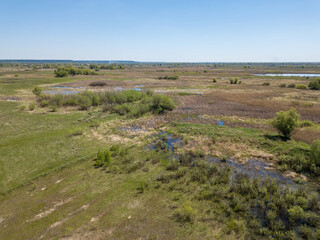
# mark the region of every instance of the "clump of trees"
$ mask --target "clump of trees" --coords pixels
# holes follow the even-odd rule
[[[99,92],[99,93],[87,91],[75,94],[66,95],[58,94],[53,95],[45,94],[39,94],[37,100],[40,106],[41,107],[56,106],[56,108],[64,106],[78,106],[80,110],[86,110],[92,106],[98,106],[102,105],[105,111],[107,111],[121,115],[127,115],[137,117],[149,112],[155,114],[160,114],[166,111],[172,111],[176,106],[172,99],[169,96],[160,94],[154,95],[152,91],[149,90],[145,91],[125,90],[127,91],[111,92]]]
[[[125,69],[124,65],[116,64],[104,64],[100,65],[96,64],[90,64],[90,69],[95,69],[93,70],[99,71],[101,69],[114,70],[119,69],[121,70]]]
[[[55,76],[58,77],[65,77],[69,75],[75,76],[76,75],[97,75],[96,71],[87,68],[81,67],[77,68],[72,66],[59,66],[54,72]]]
[[[292,134],[294,130],[298,125],[298,123],[300,116],[296,111],[294,108],[293,108],[288,111],[281,111],[276,113],[276,117],[271,121],[271,125],[275,128],[281,133],[282,133],[285,138],[288,139],[289,139]]]

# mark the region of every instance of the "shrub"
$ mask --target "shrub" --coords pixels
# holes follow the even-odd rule
[[[99,96],[97,95],[93,95],[92,98],[92,106],[97,106],[101,104],[101,100]]]
[[[294,206],[288,210],[289,218],[290,222],[292,223],[296,223],[298,221],[303,219],[304,215],[304,210],[299,206]]]
[[[305,90],[309,88],[307,86],[303,84],[300,84],[296,86],[296,90],[297,89]]]
[[[293,83],[292,83],[288,85],[288,88],[295,88],[297,86]]]
[[[281,88],[285,88],[286,86],[286,84],[281,84],[279,85]]]
[[[95,160],[95,166],[98,167],[102,167],[105,161],[105,155],[100,149],[97,154],[97,156]]]
[[[305,107],[309,107],[310,108],[314,106],[314,104],[309,102],[308,102],[304,104]]]
[[[299,127],[303,127],[301,128],[306,127],[310,127],[314,125],[315,124],[311,121],[309,120],[305,120],[300,122],[299,123]]]
[[[57,112],[58,110],[58,106],[55,104],[50,106],[50,111],[53,112]]]
[[[311,159],[316,165],[320,166],[320,141],[319,139],[314,141],[313,142],[311,146]]]
[[[25,105],[21,105],[19,109],[21,111],[25,111],[26,110],[26,106]]]
[[[261,85],[264,86],[270,86],[270,83],[269,82],[265,82]]]
[[[42,100],[40,103],[40,107],[47,107],[49,104],[50,103],[46,100]]]
[[[93,87],[100,86],[106,86],[107,84],[105,82],[101,81],[94,81],[96,82],[92,82],[88,85]]]
[[[176,80],[180,77],[177,75],[171,75],[173,76],[167,76],[157,78],[159,79],[163,79],[172,80]]]
[[[80,111],[81,110],[86,110],[90,107],[92,103],[90,98],[86,96],[82,96],[79,100]]]
[[[64,77],[68,76],[68,72],[65,70],[59,69],[61,70],[55,70],[54,73],[56,77],[61,77],[59,78]]]
[[[238,82],[238,78],[233,78],[235,79],[230,79],[229,82],[231,84],[237,84]]]
[[[174,110],[176,106],[170,97],[165,95],[154,95],[151,101],[151,108],[153,112],[157,114],[162,113],[166,110],[170,110],[170,111]]]
[[[29,106],[29,110],[32,111],[35,109],[35,103],[30,103]]]
[[[151,112],[156,114],[161,113],[167,110],[173,110],[175,107],[175,105],[170,97],[165,95],[153,95],[153,91],[142,92],[131,90],[125,90],[127,91],[112,92],[96,93],[88,91],[83,92],[71,95],[65,95],[59,94],[51,95],[43,94],[39,95],[37,101],[40,102],[40,106],[51,105],[56,105],[57,107],[66,106],[79,106],[79,110],[87,110],[91,106],[98,106],[104,104],[104,111],[108,111],[124,115],[128,114],[135,117],[138,117],[146,113]]]
[[[144,192],[147,187],[147,183],[145,181],[141,181],[139,184],[139,187],[138,185],[137,189],[139,192],[140,193],[144,193]]]
[[[105,149],[104,155],[104,159],[103,159],[105,164],[107,165],[111,165],[112,161],[111,153],[109,149],[107,149],[106,151]]]
[[[213,83],[217,83],[217,81],[215,77],[213,80]]]
[[[311,81],[308,86],[311,90],[319,90],[320,88],[320,80],[313,80],[315,81]]]
[[[33,92],[33,94],[37,95],[35,96],[40,96],[42,91],[43,90],[39,87],[35,87],[32,92]]]
[[[273,119],[271,123],[274,128],[275,128],[284,135],[285,138],[290,138],[294,129],[298,126],[298,123],[300,116],[296,111],[294,108],[293,108],[288,111],[281,111],[276,113],[276,117]]]

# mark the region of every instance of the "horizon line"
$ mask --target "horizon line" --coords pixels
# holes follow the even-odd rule
[[[187,61],[147,61],[127,60],[100,60],[76,59],[44,59],[35,59],[29,58],[13,58],[11,59],[0,59],[0,61],[4,62],[7,61],[63,61],[84,62],[124,62],[145,63],[320,63],[320,61],[201,61],[197,62]]]

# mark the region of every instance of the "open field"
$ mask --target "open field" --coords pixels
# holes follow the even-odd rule
[[[275,73],[320,73],[320,68],[314,65],[272,66],[267,64],[248,67],[242,65],[188,64],[126,65],[125,69],[101,70],[95,75],[79,75],[56,78],[53,69],[34,69],[20,66],[0,67],[0,239],[246,239],[319,239],[320,235],[320,163],[320,159],[311,164],[311,144],[320,138],[320,91],[307,89],[287,88],[291,83],[308,85],[312,78],[300,77],[258,76],[254,74]],[[59,92],[62,96],[89,96],[100,97],[106,92],[120,93],[131,90],[143,93],[139,99],[114,103],[106,102],[107,96],[95,105],[91,103],[80,111],[78,103],[53,106],[49,104]],[[286,111],[293,107],[302,116],[290,139],[285,139],[271,126],[270,121],[278,111]],[[163,112],[140,109],[156,101],[158,95],[170,97],[177,107]],[[110,149],[112,161],[99,168],[97,162],[97,151]],[[124,104],[142,111],[140,116],[121,112]],[[31,91],[37,86],[43,91],[38,96]],[[235,78],[239,84],[229,84]],[[45,94],[46,105],[40,98]],[[177,74],[178,79],[169,79]]]

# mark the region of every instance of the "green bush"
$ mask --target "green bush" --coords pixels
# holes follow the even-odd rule
[[[297,86],[293,83],[292,83],[288,85],[288,88],[295,88]]]
[[[102,167],[105,161],[105,155],[100,149],[97,154],[97,156],[95,160],[95,166],[98,167]]]
[[[86,96],[82,96],[81,98],[80,96],[79,102],[78,100],[79,104],[80,110],[87,110],[92,104],[91,100],[90,98]]]
[[[286,84],[281,84],[279,85],[281,88],[285,88],[286,86]]]
[[[311,160],[318,166],[320,166],[320,141],[319,139],[314,141],[313,142],[311,146]]]
[[[21,111],[25,111],[26,110],[26,106],[25,105],[21,105],[19,109]]]
[[[151,100],[151,108],[153,112],[157,114],[162,113],[166,110],[167,110],[171,111],[175,109],[175,107],[176,107],[174,103],[170,97],[166,95],[154,95]]]
[[[305,121],[300,121],[299,123],[299,127],[303,127],[301,128],[306,127],[310,127],[314,125],[314,123],[312,121],[308,120],[303,120]]]
[[[49,105],[49,101],[45,100],[42,100],[40,103],[40,107],[47,107]]]
[[[276,113],[276,117],[273,119],[271,123],[274,128],[275,128],[284,135],[285,138],[290,138],[291,135],[294,130],[298,125],[298,123],[300,116],[296,111],[294,108],[293,108],[288,111],[281,111]]]
[[[270,83],[269,82],[265,82],[261,85],[264,86],[270,86]]]
[[[35,103],[30,103],[29,106],[29,110],[32,111],[34,110],[36,106]]]
[[[233,78],[235,79],[230,79],[229,82],[231,84],[238,84],[238,78]]]
[[[56,77],[60,77],[59,78],[68,76],[68,72],[65,70],[59,69],[61,70],[55,70],[54,73]]]
[[[32,92],[33,92],[33,94],[37,95],[35,96],[40,96],[42,92],[42,89],[39,87],[35,87]]]
[[[111,165],[112,161],[112,158],[111,153],[109,149],[107,149],[106,151],[105,149],[104,156],[104,164],[108,166]]]
[[[215,77],[213,80],[213,83],[217,83],[217,79]]]
[[[296,90],[297,89],[305,90],[308,89],[307,85],[301,84],[300,84],[296,86]]]
[[[310,82],[308,86],[311,90],[319,90],[320,88],[320,80],[314,80]]]
[[[50,111],[53,112],[57,112],[58,110],[58,106],[55,104],[50,106]]]
[[[290,222],[294,224],[295,223],[304,218],[304,210],[299,206],[293,206],[292,208],[288,209],[289,218]]]
[[[144,193],[144,192],[148,185],[147,184],[145,181],[141,181],[139,184],[139,187],[138,185],[137,189],[139,192],[140,193]]]

